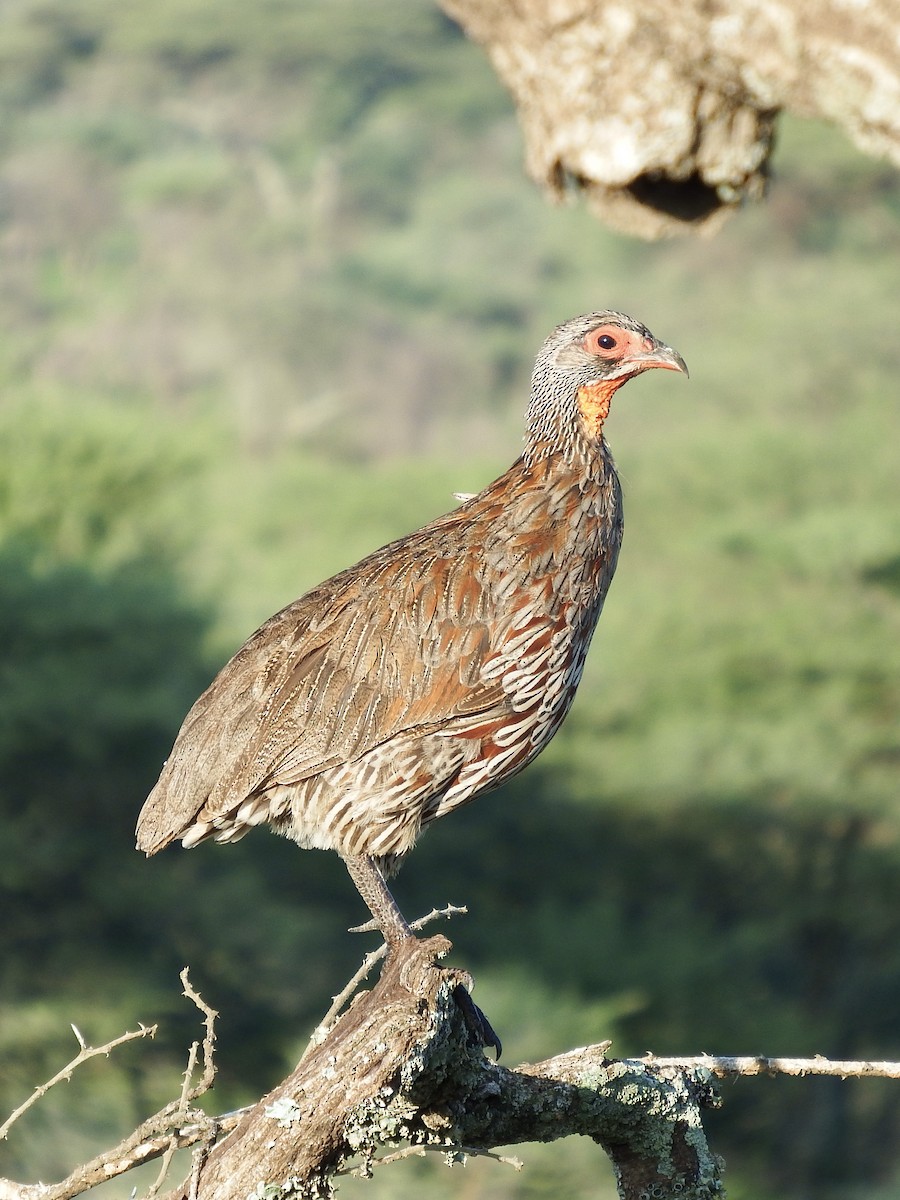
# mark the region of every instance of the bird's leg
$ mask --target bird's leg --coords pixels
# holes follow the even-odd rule
[[[356,887],[371,913],[384,938],[390,955],[410,939],[415,939],[415,935],[402,915],[385,881],[379,866],[372,857],[361,855],[341,855],[343,860]],[[474,1003],[465,987],[460,984],[454,990],[454,997],[462,1012],[467,1026],[480,1045],[493,1047],[499,1060],[501,1050],[501,1042],[484,1014]]]
[[[342,855],[343,860],[356,887],[385,939],[389,951],[403,941],[415,936],[403,916],[386,884],[381,871],[373,858],[363,855]]]

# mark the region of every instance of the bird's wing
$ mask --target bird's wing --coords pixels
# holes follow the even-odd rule
[[[499,680],[483,680],[481,668],[491,649],[491,627],[487,619],[485,587],[473,558],[433,537],[415,543],[419,531],[316,587],[263,625],[227,664],[189,712],[159,780],[138,821],[138,847],[151,853],[181,835],[200,814],[204,821],[233,811],[248,796],[277,784],[293,784],[343,762],[351,761],[409,729],[431,730],[449,720],[496,709],[499,715],[508,703]]]

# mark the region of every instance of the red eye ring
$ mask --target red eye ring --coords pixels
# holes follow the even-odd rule
[[[591,331],[584,340],[585,349],[591,354],[605,358],[616,358],[623,350],[623,336],[622,331],[608,325],[604,325]]]

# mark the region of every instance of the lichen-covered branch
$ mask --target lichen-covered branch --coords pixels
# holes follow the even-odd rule
[[[330,1197],[333,1176],[353,1160],[372,1163],[386,1147],[409,1144],[448,1150],[478,1151],[521,1142],[548,1141],[579,1132],[597,1141],[613,1160],[622,1197],[634,1200],[651,1188],[655,1197],[705,1198],[719,1193],[719,1164],[706,1145],[701,1122],[701,1109],[715,1103],[710,1072],[703,1067],[688,1071],[606,1059],[607,1043],[511,1070],[487,1060],[457,996],[466,975],[437,965],[450,944],[437,937],[408,945],[388,961],[374,990],[358,997],[323,1042],[310,1048],[293,1074],[244,1116],[239,1126],[211,1150],[195,1182],[197,1200],[243,1200],[247,1197]],[[168,1200],[189,1200],[191,1188],[187,1183],[170,1194]]]
[[[517,105],[525,137],[528,172],[555,197],[580,190],[598,215],[612,225],[647,238],[680,231],[711,231],[743,201],[763,195],[777,112],[784,110],[837,123],[862,150],[900,162],[900,45],[896,4],[891,0],[849,4],[837,0],[719,0],[711,5],[707,0],[552,0],[440,0],[442,8],[484,46]]]
[[[181,1094],[110,1151],[83,1165],[61,1183],[28,1185],[0,1179],[0,1200],[67,1200],[155,1158],[167,1166],[175,1148],[195,1147],[191,1177],[167,1195],[166,1200],[272,1200],[331,1197],[333,1178],[351,1169],[367,1175],[375,1165],[430,1150],[452,1155],[493,1154],[494,1148],[579,1134],[593,1139],[612,1160],[622,1200],[704,1200],[723,1195],[720,1162],[708,1147],[702,1124],[703,1111],[718,1104],[714,1081],[739,1075],[779,1074],[900,1077],[900,1064],[754,1056],[610,1059],[608,1041],[508,1070],[485,1057],[471,1003],[460,1004],[460,990],[470,982],[463,972],[439,965],[450,947],[445,938],[411,942],[388,960],[374,989],[356,995],[343,1015],[323,1023],[292,1074],[258,1103],[237,1114],[211,1118],[193,1104],[213,1082],[214,1014],[182,975],[185,993],[204,1015],[205,1038],[192,1046]],[[203,1079],[193,1082],[194,1068],[202,1057]]]

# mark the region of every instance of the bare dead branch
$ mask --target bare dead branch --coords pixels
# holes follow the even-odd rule
[[[194,990],[189,979],[189,968],[185,967],[179,975],[183,986],[183,995],[192,1001],[203,1015],[205,1034],[202,1045],[204,1072],[200,1081],[195,1087],[190,1084],[196,1059],[197,1043],[193,1044],[191,1050],[193,1057],[189,1062],[185,1075],[185,1089],[183,1089],[182,1102],[186,1105],[208,1091],[214,1083],[216,1072],[214,1061],[214,1054],[216,1037],[215,1032],[215,1022],[219,1014],[203,1001],[202,997]]]
[[[181,1093],[174,1116],[177,1120],[183,1119],[187,1111],[188,1101],[200,1043],[194,1042],[189,1049],[187,1065],[183,1077]],[[146,1193],[145,1200],[152,1200],[158,1193],[168,1174],[172,1160],[178,1148],[178,1141],[174,1133],[168,1135],[167,1142],[156,1179]],[[185,987],[185,994],[188,994],[187,969],[182,972],[182,981]]]
[[[807,1076],[816,1075],[846,1078],[879,1077],[900,1079],[900,1061],[856,1061],[832,1060],[820,1055],[809,1058],[750,1056],[715,1056],[706,1054],[692,1057],[658,1057],[648,1053],[640,1061],[646,1064],[667,1068],[693,1069],[702,1068],[717,1078],[726,1078],[739,1076],[778,1075]]]
[[[66,1179],[52,1185],[32,1185],[39,1190],[27,1190],[31,1185],[22,1185],[0,1179],[0,1198],[13,1197],[17,1200],[67,1200],[158,1157],[164,1157],[163,1168],[148,1195],[155,1195],[176,1150],[207,1141],[236,1124],[239,1117],[215,1119],[189,1105],[210,1089],[215,1077],[214,1053],[216,1012],[206,1004],[190,984],[187,967],[181,973],[184,995],[192,1001],[204,1017],[205,1034],[202,1045],[204,1075],[196,1085],[192,1081],[201,1047],[196,1041],[191,1046],[179,1096],[141,1124],[136,1130],[117,1145],[78,1167]],[[36,1090],[32,1097],[13,1114],[2,1128],[4,1133],[20,1115],[57,1082],[70,1077],[73,1070],[87,1059],[110,1051],[124,1042],[156,1034],[156,1025],[125,1034],[102,1047],[94,1048],[87,1045],[76,1029],[75,1034],[81,1047],[79,1055],[52,1079]]]
[[[412,1145],[379,1157],[368,1159],[361,1165],[337,1170],[335,1176],[346,1175],[364,1178],[370,1178],[375,1167],[385,1166],[410,1157],[427,1157],[429,1153],[441,1153],[449,1167],[458,1163],[464,1165],[468,1157],[483,1157],[511,1167],[518,1172],[522,1170],[524,1165],[521,1159],[514,1156],[499,1155],[492,1151],[467,1147],[449,1150],[417,1145]]]
[[[442,936],[414,943],[388,960],[374,989],[357,995],[319,1043],[309,1046],[293,1074],[253,1107],[213,1119],[190,1105],[214,1079],[215,1013],[193,989],[184,971],[184,993],[204,1015],[205,1038],[191,1046],[179,1096],[118,1145],[53,1185],[21,1185],[0,1179],[0,1200],[66,1200],[154,1158],[163,1158],[162,1169],[149,1194],[156,1195],[176,1149],[195,1146],[190,1177],[165,1200],[243,1200],[250,1195],[289,1195],[315,1200],[330,1194],[332,1177],[352,1173],[364,1175],[405,1157],[438,1151],[450,1162],[480,1154],[519,1166],[494,1148],[582,1133],[598,1143],[612,1159],[622,1200],[650,1194],[662,1200],[706,1200],[721,1194],[720,1163],[707,1147],[702,1124],[702,1110],[716,1106],[715,1080],[745,1075],[778,1074],[900,1078],[900,1063],[754,1056],[646,1057],[632,1060],[611,1060],[607,1041],[511,1070],[486,1060],[454,998],[465,974],[437,965],[450,946]],[[380,956],[374,952],[340,996],[344,1004]],[[193,1079],[202,1050],[205,1077],[195,1086]],[[416,921],[417,926],[455,911],[452,907]]]
[[[459,1161],[470,1153],[491,1153],[497,1146],[582,1133],[599,1142],[612,1157],[621,1178],[622,1196],[637,1197],[637,1181],[670,1188],[653,1194],[697,1200],[717,1192],[719,1163],[706,1147],[698,1111],[715,1102],[708,1071],[686,1072],[606,1059],[607,1043],[512,1071],[487,1061],[454,997],[465,975],[436,965],[450,945],[437,937],[402,947],[389,958],[374,989],[357,996],[322,1043],[308,1051],[292,1075],[242,1117],[239,1126],[213,1146],[198,1176],[167,1196],[167,1200],[242,1200],[249,1195],[290,1194],[315,1200],[330,1194],[332,1177],[361,1159],[363,1175],[403,1147],[432,1148]]]
[[[30,1097],[14,1111],[0,1127],[0,1140],[5,1139],[13,1124],[54,1086],[63,1081],[69,1081],[77,1068],[91,1059],[101,1055],[108,1056],[115,1049],[125,1043],[148,1037],[153,1038],[157,1031],[158,1025],[148,1026],[140,1025],[138,1030],[127,1032],[99,1047],[92,1047],[87,1044],[77,1028],[73,1024],[72,1028],[80,1047],[79,1052],[72,1060],[51,1078],[37,1087]]]

